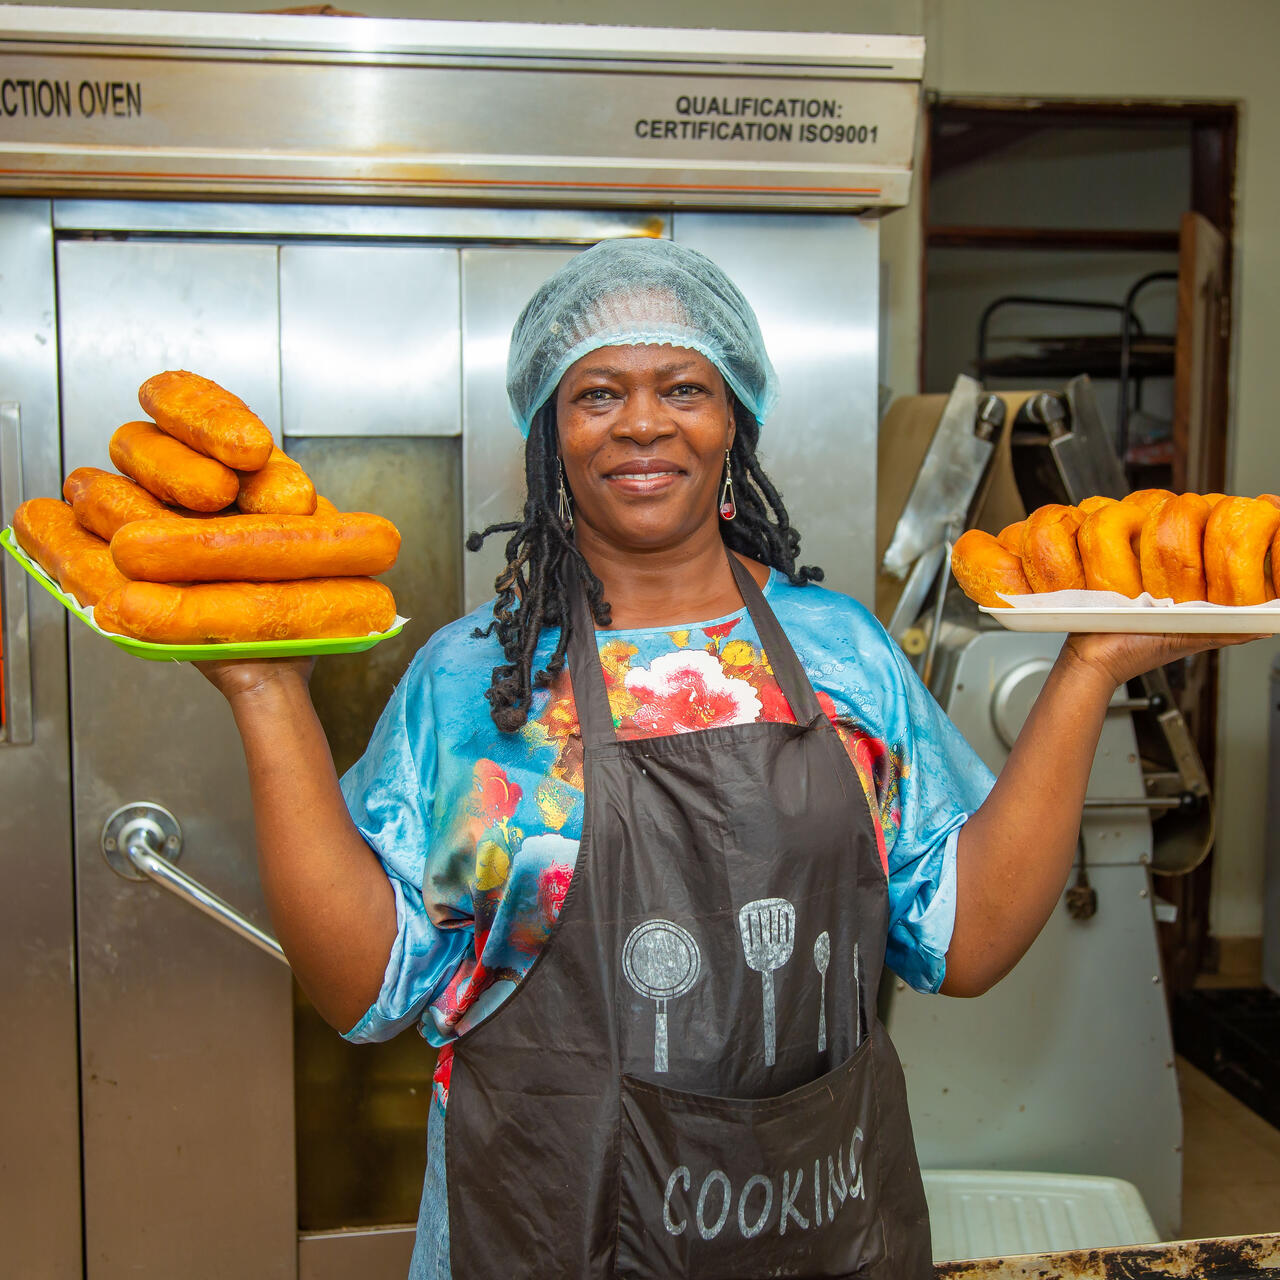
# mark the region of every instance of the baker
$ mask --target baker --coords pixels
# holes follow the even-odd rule
[[[306,661],[207,663],[203,669],[229,699],[245,745],[270,917],[298,979],[320,1012],[352,1041],[380,1040],[415,1025],[439,1051],[413,1278],[863,1276],[918,1280],[932,1275],[928,1220],[899,1063],[875,1009],[884,963],[919,990],[976,996],[1011,969],[1056,906],[1073,859],[1087,777],[1108,701],[1123,680],[1214,643],[1206,637],[1070,636],[995,784],[872,616],[854,600],[816,585],[821,571],[798,563],[800,537],[755,451],[778,390],[753,312],[737,288],[706,257],[664,240],[621,240],[582,252],[533,295],[512,333],[507,390],[525,445],[527,496],[521,519],[483,531],[508,538],[495,600],[431,637],[396,688],[363,758],[340,783],[308,696]],[[810,458],[810,466],[858,467],[857,457]]]

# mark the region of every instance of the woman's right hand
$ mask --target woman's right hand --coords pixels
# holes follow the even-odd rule
[[[292,658],[275,658],[217,659],[192,662],[193,666],[232,703],[238,695],[259,691],[277,681],[283,682],[298,681],[304,688],[308,685],[315,663],[314,655]]]

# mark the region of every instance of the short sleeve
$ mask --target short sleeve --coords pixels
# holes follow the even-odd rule
[[[918,991],[936,992],[945,977],[945,959],[954,927],[956,904],[956,848],[960,829],[969,816],[983,803],[995,779],[928,691],[896,645],[884,638],[894,658],[889,674],[897,680],[885,707],[885,738],[899,750],[904,767],[899,784],[900,818],[887,849],[889,880],[890,920],[886,959],[891,969]]]
[[[437,764],[437,748],[429,666],[422,650],[391,697],[376,726],[364,755],[341,780],[342,791],[355,825],[382,862],[395,894],[397,930],[380,991],[373,1005],[344,1038],[356,1042],[386,1040],[420,1019],[427,1005],[450,980],[471,944],[471,931],[463,928],[439,929],[433,922],[422,890],[431,835]]]

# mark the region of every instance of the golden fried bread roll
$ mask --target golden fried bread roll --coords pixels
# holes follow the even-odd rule
[[[257,470],[266,464],[274,447],[271,432],[243,401],[211,380],[186,371],[166,371],[150,378],[140,386],[138,396],[141,407],[170,436],[236,470]]]
[[[131,582],[108,594],[95,609],[95,621],[105,630],[153,643],[174,644],[225,643],[363,636],[390,628],[395,618],[395,602],[387,586],[362,576],[265,583],[217,582],[181,587],[149,582]]]
[[[240,487],[236,505],[242,513],[310,515],[316,513],[317,497],[314,485],[301,466],[274,446],[267,462],[260,470],[240,472]]]
[[[317,495],[316,502],[316,506],[313,514],[316,516],[335,516],[339,514],[336,505],[330,500],[322,495]]]
[[[1140,533],[1139,556],[1141,584],[1156,599],[1171,599],[1177,603],[1207,600],[1203,547],[1205,527],[1212,509],[1204,497],[1192,492],[1171,498],[1151,511],[1143,522]]]
[[[1088,590],[1114,591],[1134,599],[1143,593],[1143,581],[1139,558],[1139,546],[1141,530],[1150,512],[1163,506],[1174,495],[1164,490],[1146,490],[1136,492],[1123,500],[1099,506],[1085,518],[1078,530],[1077,542]]]
[[[1086,581],[1076,538],[1077,531],[1083,521],[1080,512],[1073,506],[1050,504],[1037,509],[1026,520],[1022,558],[1025,575],[1033,591],[1042,592],[1086,588]]]
[[[965,594],[981,605],[992,607],[1008,607],[1007,602],[1000,598],[1000,593],[1011,595],[1029,594],[1031,590],[1024,572],[1021,559],[988,533],[975,529],[964,532],[954,545],[951,559],[952,571]]]
[[[239,478],[233,470],[189,447],[148,422],[137,421],[124,424],[111,437],[108,450],[113,464],[161,501],[200,512],[216,512],[231,504],[239,492]]]
[[[1280,509],[1264,501],[1240,497],[1229,497],[1218,503],[1209,514],[1204,533],[1204,559],[1208,601],[1214,604],[1241,606],[1260,604],[1274,597],[1270,558],[1272,542],[1280,525]]]
[[[63,496],[71,505],[77,519],[83,526],[108,541],[119,527],[134,520],[152,518],[181,518],[179,513],[172,510],[141,486],[126,477],[92,467],[81,467],[72,471],[64,481]]]
[[[20,504],[13,515],[13,529],[18,545],[66,592],[71,595],[83,606],[92,606],[109,591],[125,584],[127,580],[114,564],[107,543],[79,523],[71,507],[56,499],[36,498]]]
[[[122,527],[112,539],[111,550],[119,569],[133,580],[157,582],[283,581],[303,578],[376,575],[391,567],[399,551],[400,535],[394,525],[383,517],[365,513],[345,513],[332,517],[277,515],[234,515],[198,521],[138,521]]]

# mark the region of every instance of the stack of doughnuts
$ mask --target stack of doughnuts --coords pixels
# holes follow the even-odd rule
[[[192,644],[362,636],[389,628],[397,615],[391,591],[371,577],[392,567],[401,537],[391,521],[368,513],[341,513],[317,493],[302,468],[277,448],[270,431],[242,401],[212,381],[185,371],[167,371],[144,381],[138,399],[151,420],[125,423],[110,438],[109,457],[123,475],[83,466],[66,476],[63,501],[39,497],[20,504],[12,522],[17,543],[107,631],[159,644]]]
[[[983,606],[1004,607],[1009,603],[1000,597],[1066,590],[1108,591],[1135,598],[1146,592],[1156,599],[1233,606],[1259,605],[1280,596],[1280,497],[1268,493],[1255,498],[1149,490],[1137,491],[1120,500],[1092,496],[1076,506],[1047,504],[996,535],[970,529],[956,541],[951,559],[954,576],[966,594]]]

